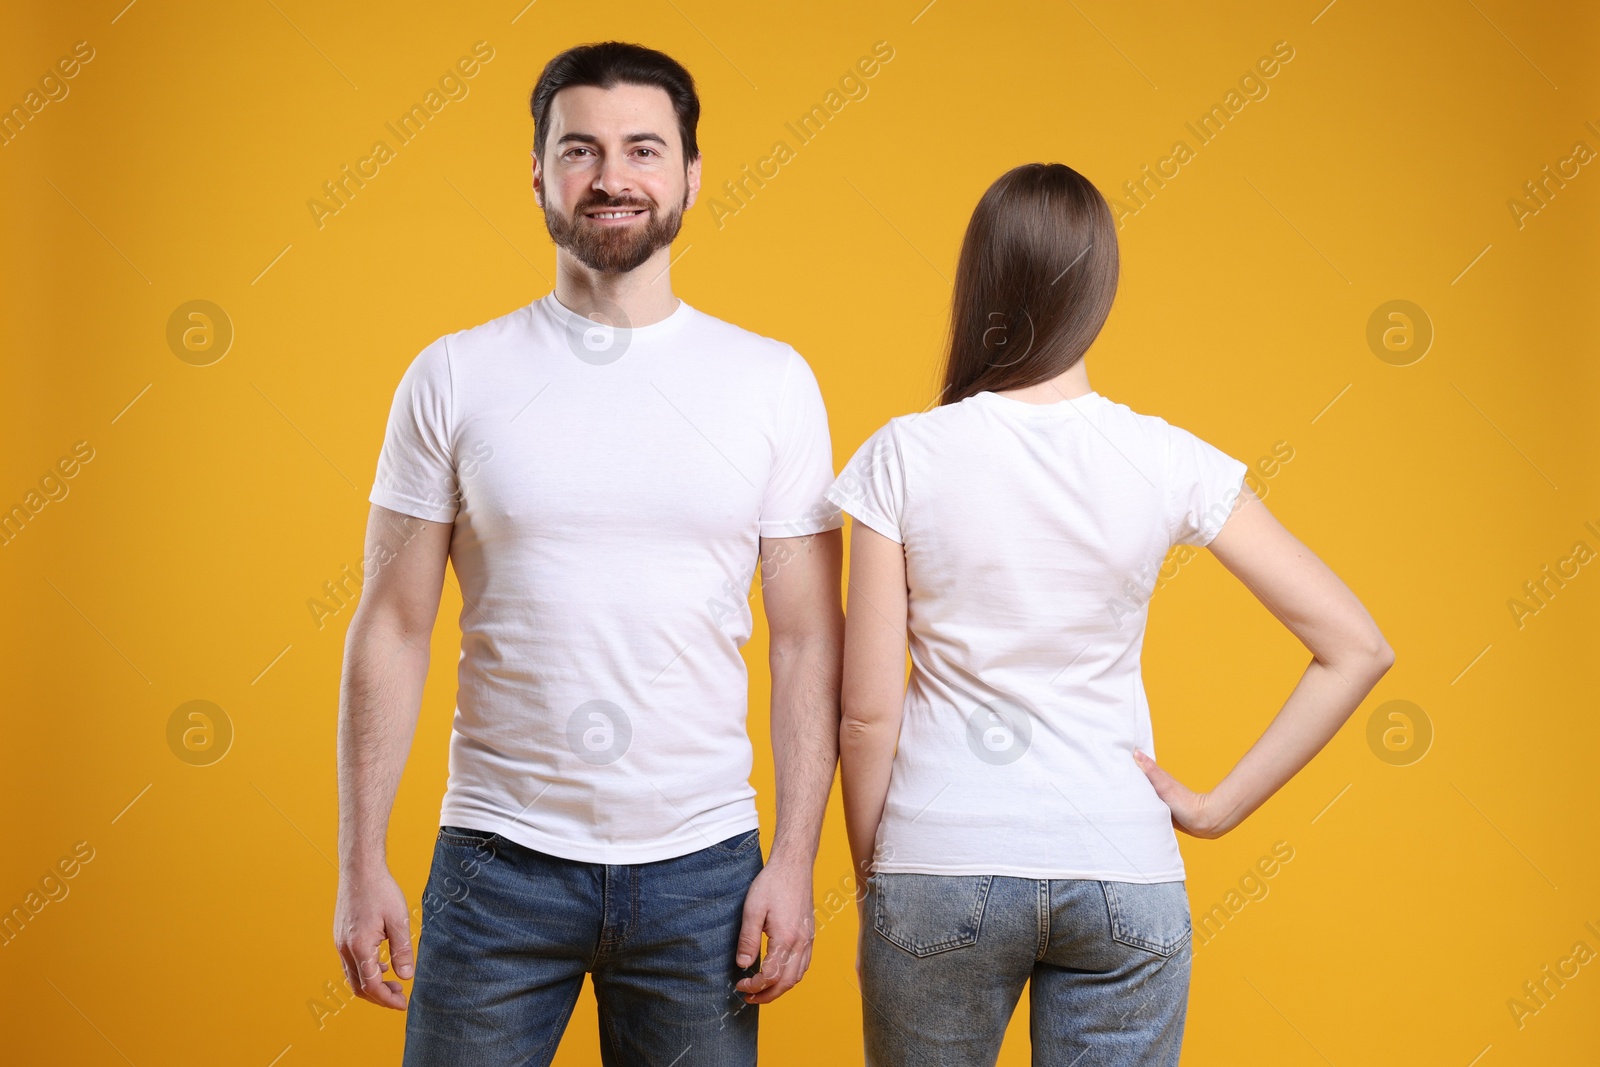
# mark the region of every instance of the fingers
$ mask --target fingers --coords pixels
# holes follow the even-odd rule
[[[385,1007],[402,1010],[406,1007],[406,999],[400,982],[382,978],[389,965],[380,957],[380,947],[384,938],[384,930],[388,928],[392,936],[395,929],[391,921],[373,931],[348,938],[340,943],[339,950],[347,981],[357,996]],[[411,953],[409,933],[400,933],[406,956],[407,971],[411,971]]]
[[[390,957],[396,976],[401,979],[409,979],[413,977],[414,969],[414,954],[409,929],[409,925],[405,918],[391,915],[385,921],[385,934],[388,940]]]
[[[759,974],[738,984],[748,1003],[759,1004],[769,1003],[796,986],[810,966],[812,938],[808,932],[793,929],[775,938],[769,935],[767,955]]]
[[[762,930],[766,919],[766,909],[757,903],[747,900],[743,915],[740,933],[736,945],[736,963],[739,968],[746,968],[751,966],[760,954]]]

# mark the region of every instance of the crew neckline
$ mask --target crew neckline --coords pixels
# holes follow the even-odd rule
[[[694,314],[694,309],[684,298],[678,297],[678,306],[666,317],[653,323],[637,327],[618,327],[617,332],[625,335],[630,343],[662,337],[676,330]],[[577,326],[580,330],[604,325],[583,316],[562,304],[552,290],[537,301],[558,325],[567,328]]]
[[[974,394],[970,398],[997,410],[1003,410],[1030,417],[1047,418],[1062,417],[1076,412],[1081,402],[1096,404],[1108,402],[1108,398],[1093,390],[1078,396],[1043,404],[1032,403],[1001,395],[988,389]]]

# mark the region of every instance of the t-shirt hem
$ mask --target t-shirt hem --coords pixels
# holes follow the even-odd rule
[[[836,513],[824,519],[762,520],[758,523],[759,536],[770,539],[777,538],[806,536],[840,528],[843,524],[843,515]]]
[[[1102,868],[1040,867],[987,864],[953,865],[891,862],[877,864],[874,868],[875,873],[892,874],[913,874],[959,876],[984,875],[1056,880],[1083,879],[1145,883],[1186,880],[1186,870],[1182,866],[1155,872],[1116,870]]]
[[[706,848],[737,834],[759,829],[759,816],[754,813],[723,821],[707,827],[690,827],[688,836],[680,835],[669,840],[619,844],[577,841],[549,835],[516,821],[484,816],[481,812],[454,809],[443,805],[439,823],[493,833],[523,847],[555,857],[579,862],[609,864],[639,864],[680,857]]]
[[[382,486],[375,486],[371,491],[368,498],[370,502],[386,508],[429,521],[445,523],[454,521],[458,508],[446,508],[420,501]]]

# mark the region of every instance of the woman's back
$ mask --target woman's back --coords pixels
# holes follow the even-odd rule
[[[1148,601],[1163,559],[1173,544],[1206,545],[1225,521],[1246,473],[1245,465],[1178,427],[1092,392],[1047,405],[981,391],[959,402],[891,420],[863,445],[842,473],[830,498],[865,525],[904,545],[912,674],[879,837],[879,872],[928,874],[991,873],[1040,878],[1092,878],[1139,882],[1181,880],[1185,873],[1167,809],[1131,756],[1134,747],[1155,754],[1139,661]]]

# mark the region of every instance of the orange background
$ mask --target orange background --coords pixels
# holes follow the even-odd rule
[[[1185,139],[1193,156],[1124,223],[1119,299],[1088,363],[1099,392],[1185,427],[1251,464],[1285,441],[1294,457],[1260,478],[1270,508],[1358,592],[1399,654],[1395,667],[1322,755],[1246,823],[1218,842],[1182,838],[1196,923],[1222,905],[1225,923],[1198,938],[1184,1064],[1558,1064],[1591,1060],[1600,1029],[1600,868],[1593,845],[1597,574],[1587,556],[1521,624],[1507,603],[1584,543],[1600,550],[1594,313],[1600,176],[1572,148],[1600,149],[1595,9],[1575,4],[1210,5],[829,3],[767,7],[702,0],[343,6],[279,0],[224,5],[115,0],[16,8],[0,41],[0,104],[17,103],[81,40],[94,54],[0,151],[7,388],[1,391],[0,507],[22,505],[43,482],[58,494],[0,548],[7,669],[0,908],[20,906],[79,841],[93,854],[0,950],[9,1062],[296,1065],[399,1061],[403,1017],[359,1001],[319,1019],[311,1004],[342,978],[331,937],[336,837],[334,727],[347,605],[318,628],[306,603],[361,558],[366,501],[392,392],[406,363],[434,337],[502,315],[550,290],[555,259],[529,188],[527,94],[546,59],[571,44],[617,36],[667,50],[699,80],[707,191],[678,238],[675,291],[705,311],[794,344],[814,367],[828,402],[838,464],[882,421],[930,402],[958,241],[977,196],[1003,170],[1030,159],[1067,161],[1113,197]],[[1304,667],[1308,653],[1207,554],[1170,569],[1152,610],[1145,666],[1162,763],[1197,789],[1212,786],[1263,729]],[[823,899],[849,868],[836,801],[816,869],[821,924],[810,975],[761,1017],[766,1064],[859,1063],[853,908],[830,918]],[[459,593],[449,579],[420,726],[393,818],[391,864],[415,907],[437,823],[454,689]],[[494,50],[469,85],[320,228],[307,205],[480,40]],[[191,699],[220,706],[235,735],[222,760],[196,767],[168,747],[168,720]],[[197,367],[167,342],[169,317],[191,299],[217,304],[235,333],[224,357]],[[894,55],[807,145],[785,131],[881,40]],[[1208,144],[1187,129],[1282,40],[1294,53]],[[747,646],[764,827],[772,827],[764,631]],[[1368,344],[1368,320],[1389,300],[1410,300],[1434,335],[1428,350]],[[716,217],[709,200],[783,138],[794,154],[737,212]],[[594,1002],[585,994],[556,1062],[596,1063]],[[1569,974],[1539,1005],[1522,988],[1548,965]],[[1245,876],[1281,840],[1294,857],[1257,884]],[[1025,1002],[1000,1062],[1028,1062]],[[47,476],[83,440],[93,455],[58,482]]]

